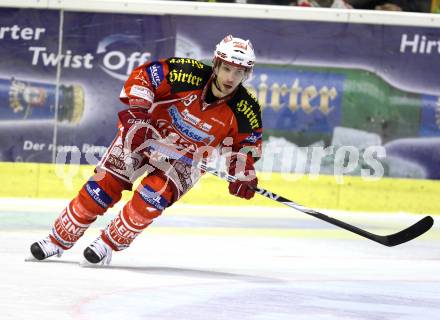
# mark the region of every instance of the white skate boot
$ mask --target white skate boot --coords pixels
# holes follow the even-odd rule
[[[85,259],[89,262],[93,264],[95,264],[99,263],[109,265],[111,261],[112,255],[112,248],[104,242],[100,236],[94,241],[84,250],[83,254]]]
[[[61,257],[61,254],[62,256],[64,250],[59,246],[52,242],[49,236],[39,241],[32,244],[30,248],[31,253],[34,258],[38,260],[43,260],[56,255],[57,257]]]

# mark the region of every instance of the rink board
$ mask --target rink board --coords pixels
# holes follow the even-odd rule
[[[440,202],[436,200],[440,191],[440,183],[436,181],[411,179],[393,179],[385,178],[375,181],[368,181],[359,177],[343,176],[343,183],[338,183],[336,177],[323,175],[315,177],[290,174],[268,173],[259,174],[260,186],[268,190],[310,207],[354,211],[387,212],[440,213]],[[0,163],[0,179],[3,185],[0,197],[64,198],[69,198],[75,195],[82,185],[93,172],[93,166],[67,166],[47,164],[27,163]],[[201,180],[190,192],[181,199],[180,203],[206,205],[219,204],[230,206],[250,205],[249,202],[229,195],[226,183],[217,177],[206,175]],[[275,202],[263,197],[257,196],[251,200],[253,205],[264,206],[281,206]],[[130,193],[124,191],[124,199],[129,199]]]

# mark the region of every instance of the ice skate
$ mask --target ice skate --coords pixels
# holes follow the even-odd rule
[[[49,236],[45,238],[32,244],[30,248],[31,253],[34,258],[38,260],[44,260],[48,258],[56,255],[57,257],[61,257],[61,254],[62,256],[64,250],[59,246],[52,242]]]
[[[103,241],[101,237],[99,237],[94,241],[84,250],[83,255],[87,262],[94,264],[100,263],[104,265],[109,265],[111,261],[112,255],[112,248]]]

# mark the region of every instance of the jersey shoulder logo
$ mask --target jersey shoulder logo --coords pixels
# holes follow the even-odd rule
[[[157,89],[163,80],[164,78],[163,65],[159,62],[155,62],[151,64],[146,68],[147,73],[154,88]]]
[[[168,64],[174,66],[178,66],[185,67],[190,66],[191,68],[202,69],[210,69],[210,67],[195,59],[174,57],[167,60]]]
[[[239,132],[242,133],[250,133],[257,129],[262,128],[261,108],[258,102],[253,95],[251,95],[241,84],[234,97],[230,99],[227,103],[234,113],[237,120]]]
[[[208,80],[212,72],[212,68],[208,66],[195,59],[183,58],[171,58],[166,60],[168,67],[169,71],[166,78],[172,89],[170,90],[174,93],[193,90],[202,89]]]

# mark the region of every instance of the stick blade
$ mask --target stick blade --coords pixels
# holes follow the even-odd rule
[[[418,222],[403,230],[394,234],[386,236],[383,236],[381,243],[389,247],[395,246],[409,241],[414,239],[428,231],[433,225],[434,221],[431,216],[426,216]]]

